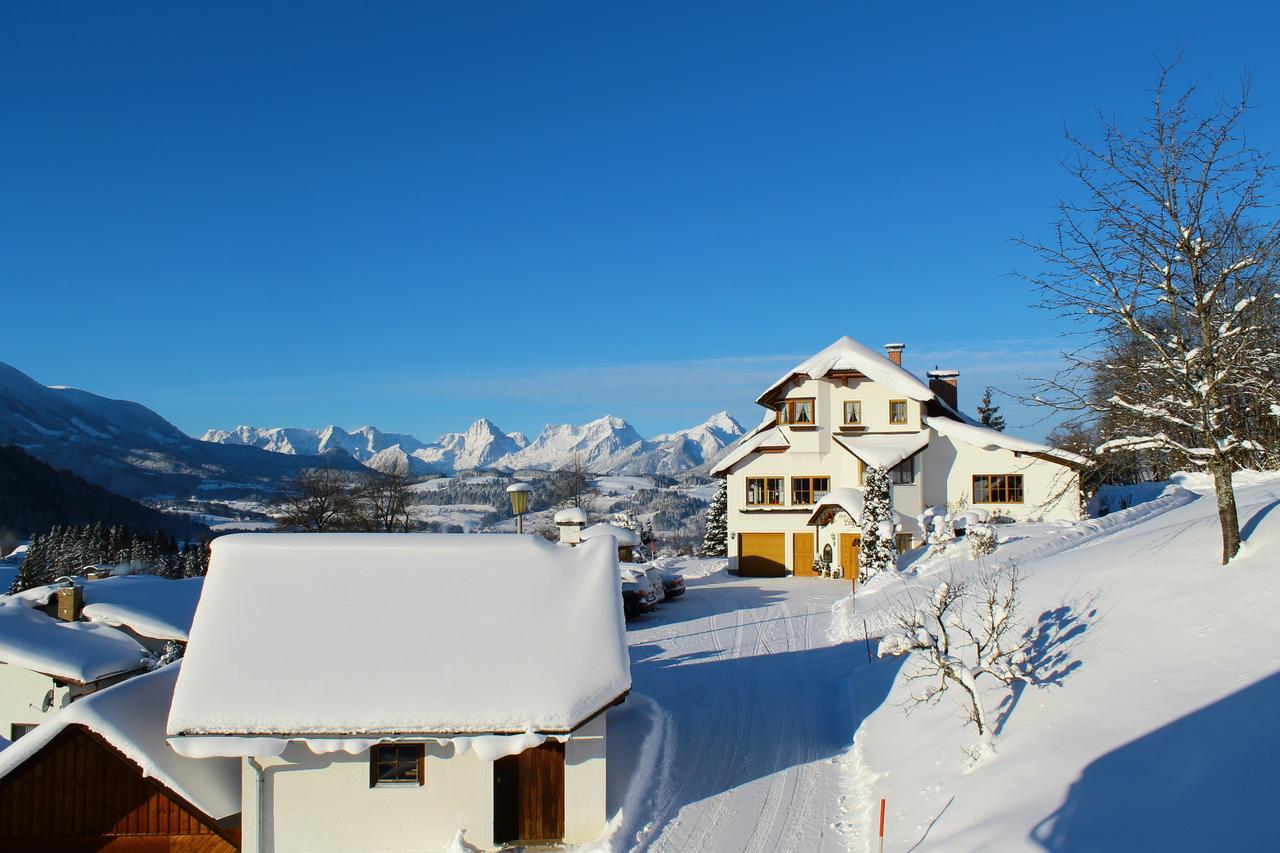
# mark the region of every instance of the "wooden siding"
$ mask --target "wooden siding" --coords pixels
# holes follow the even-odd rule
[[[144,778],[137,766],[96,734],[80,726],[70,726],[0,781],[0,850],[54,850],[169,851],[187,853],[220,853],[237,850],[233,834],[153,779]]]

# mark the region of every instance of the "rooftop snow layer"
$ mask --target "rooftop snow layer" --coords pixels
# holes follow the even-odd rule
[[[559,524],[568,524],[585,525],[588,520],[587,514],[580,507],[570,507],[556,512],[554,516],[554,523]]]
[[[533,536],[421,534],[239,534],[217,538],[167,726],[171,735],[474,734],[569,731],[625,693],[631,685],[615,550],[602,540],[567,549]]]
[[[63,622],[35,609],[32,601],[8,596],[0,598],[0,662],[16,666],[77,683],[89,683],[109,676],[141,669],[145,650],[136,640],[115,628],[83,622]]]
[[[716,466],[709,472],[714,476],[728,472],[733,466],[752,453],[766,449],[788,448],[790,443],[781,427],[775,427],[761,430],[742,442],[732,451],[722,458]]]
[[[902,367],[893,363],[882,353],[871,349],[848,336],[844,336],[798,365],[771,385],[757,400],[759,404],[766,405],[769,397],[796,374],[818,379],[833,371],[858,371],[874,382],[885,385],[912,399],[923,402],[933,399],[934,395],[928,386]]]
[[[845,435],[834,435],[835,440],[867,465],[887,469],[892,468],[927,446],[929,442],[929,431],[923,431],[904,433]]]
[[[101,736],[140,767],[144,776],[154,778],[216,820],[240,812],[240,770],[238,761],[231,759],[186,759],[175,753],[166,742],[165,721],[180,668],[180,662],[128,680],[80,699],[60,711],[0,753],[0,778],[8,774],[37,752],[68,726],[81,725]]]
[[[848,487],[836,488],[819,500],[806,524],[811,525],[819,524],[819,517],[834,509],[843,509],[855,523],[860,523],[864,504],[864,496],[862,492],[856,489]],[[893,509],[893,517],[896,525],[902,523],[907,519],[899,512]]]
[[[583,541],[604,536],[612,536],[616,541],[618,546],[634,546],[639,545],[641,541],[640,536],[631,530],[620,526],[601,522],[585,528],[581,531],[580,536]]]
[[[1079,455],[1044,444],[1016,437],[988,427],[960,421],[947,417],[927,417],[924,422],[940,435],[978,447],[989,448],[1000,448],[1016,452],[1044,454],[1068,463],[1077,464],[1084,464],[1087,460]]]
[[[124,626],[143,636],[164,640],[186,640],[203,584],[203,577],[173,580],[151,575],[128,575],[81,583],[83,589],[85,606],[82,614],[86,620],[115,627]],[[43,604],[48,602],[60,585],[51,585],[18,593],[16,597]]]

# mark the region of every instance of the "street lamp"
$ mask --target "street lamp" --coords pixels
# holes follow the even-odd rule
[[[533,488],[529,483],[517,482],[506,488],[511,499],[513,512],[516,518],[518,535],[523,532],[522,521],[523,514],[528,511],[529,496]]]

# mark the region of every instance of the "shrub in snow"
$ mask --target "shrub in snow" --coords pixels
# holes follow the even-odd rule
[[[994,553],[997,545],[997,539],[995,531],[991,525],[983,523],[969,525],[966,537],[970,558],[974,559]]]
[[[931,557],[943,553],[948,545],[955,539],[952,515],[939,508],[931,507],[917,519],[925,537],[925,544],[928,548],[927,555]]]
[[[727,557],[727,479],[723,477],[707,511],[705,534],[697,555],[704,557]]]
[[[863,514],[860,527],[861,539],[859,557],[859,580],[863,581],[896,564],[896,550],[894,542],[891,501],[891,484],[888,472],[881,467],[869,466],[865,469]]]
[[[1008,686],[1016,681],[1035,683],[1034,667],[1030,653],[1034,636],[1020,626],[1018,610],[1022,575],[1013,561],[969,580],[953,578],[938,585],[929,601],[904,600],[892,611],[891,626],[878,647],[879,657],[913,655],[917,665],[908,677],[909,684],[924,686],[919,691],[912,689],[907,710],[921,703],[936,703],[952,686],[960,689],[969,708],[968,721],[974,724],[985,748],[989,748],[992,736],[990,723],[979,693],[978,679],[987,675]]]

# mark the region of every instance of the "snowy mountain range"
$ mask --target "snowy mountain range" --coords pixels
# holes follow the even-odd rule
[[[694,427],[645,439],[627,421],[609,415],[581,425],[548,425],[532,442],[520,433],[505,433],[487,419],[476,420],[465,432],[447,433],[432,442],[424,442],[412,435],[387,433],[370,426],[347,431],[334,425],[319,429],[239,426],[230,431],[208,430],[202,438],[205,442],[248,446],[288,455],[315,455],[340,450],[368,467],[383,469],[392,464],[405,463],[414,474],[444,473],[481,468],[512,470],[558,470],[578,463],[591,472],[618,474],[675,474],[715,462],[745,431],[728,412],[720,412]]]

